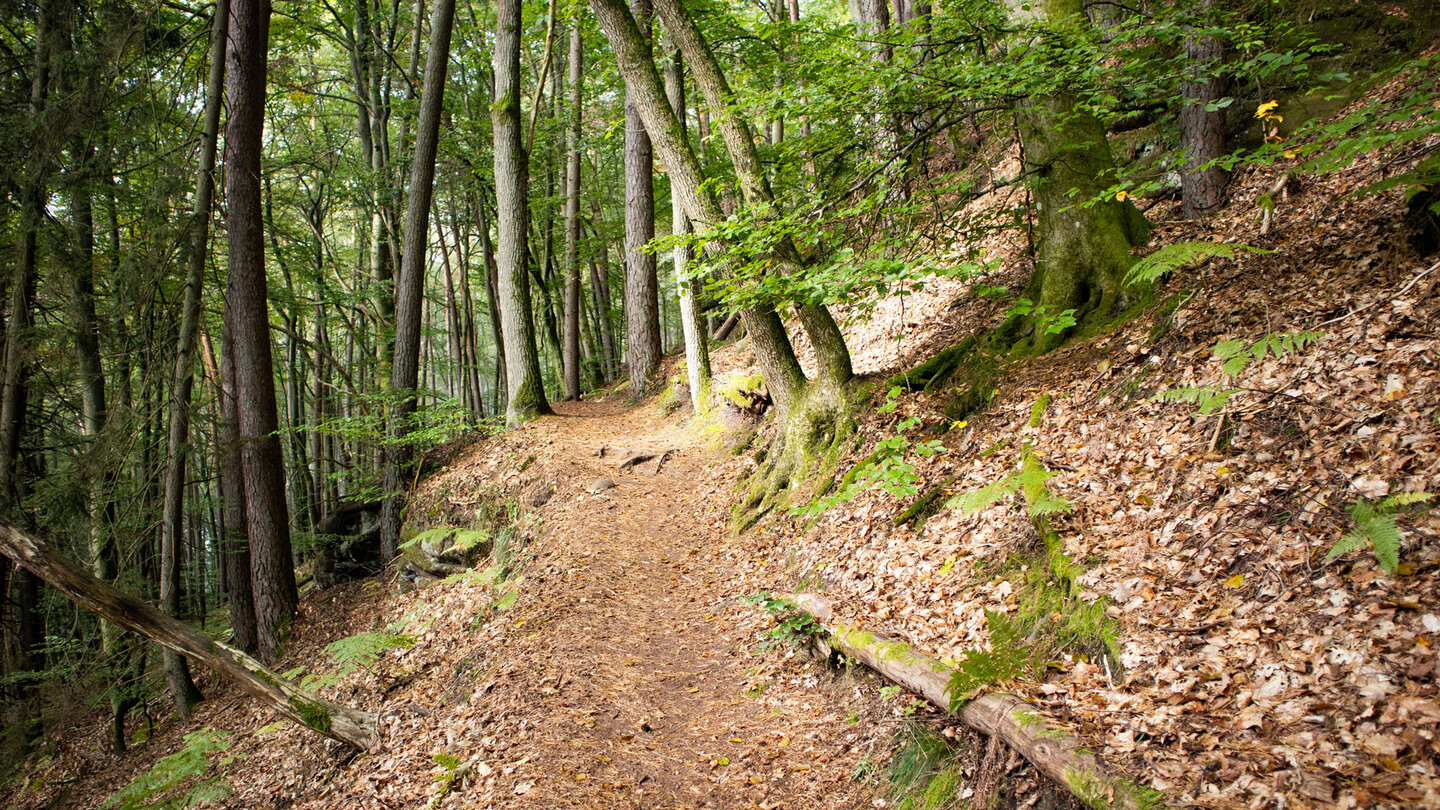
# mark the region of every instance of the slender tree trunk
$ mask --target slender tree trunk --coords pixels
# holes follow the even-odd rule
[[[592,229],[595,240],[595,256],[591,261],[592,286],[596,296],[597,315],[599,319],[605,354],[606,380],[613,380],[619,376],[619,347],[612,313],[614,304],[609,281],[609,254],[608,243],[600,228],[603,220],[599,202],[592,200]]]
[[[226,575],[232,633],[231,643],[245,653],[258,653],[258,637],[253,594],[244,478],[241,466],[238,408],[231,328],[227,318],[222,327],[220,359],[216,365],[213,347],[204,332],[200,333],[205,344],[205,355],[217,402],[214,443],[219,474],[218,481],[224,531],[218,540]]]
[[[225,43],[229,20],[229,0],[217,0],[212,18],[210,65],[196,178],[196,191],[188,248],[186,285],[172,382],[161,532],[161,607],[169,616],[178,616],[180,575],[177,547],[184,514],[184,492],[189,436],[194,357],[199,327],[199,318],[204,272],[209,249],[209,225],[215,185],[214,175],[225,73]],[[164,655],[166,677],[177,712],[187,718],[195,704],[204,698],[193,682],[186,659],[168,650]]]
[[[678,244],[672,249],[685,351],[687,373],[693,412],[698,416],[708,408],[711,371],[707,335],[699,319],[696,302],[701,289],[700,279],[690,279],[689,245]],[[679,123],[682,136],[686,130],[686,107],[683,57],[678,48],[670,44],[667,36],[667,59],[665,73],[666,90],[670,105]],[[672,192],[672,233],[677,236],[691,233],[691,225],[678,196]],[[777,131],[784,125],[777,123]]]
[[[494,57],[496,98],[492,106],[492,116],[499,239],[498,262],[498,292],[506,356],[507,388],[506,422],[513,426],[535,415],[550,412],[541,380],[529,286],[526,271],[528,232],[528,160],[521,140],[519,59],[522,16],[520,0],[497,0],[497,32]]]
[[[649,393],[649,386],[662,354],[659,318],[657,261],[655,255],[644,249],[654,237],[653,161],[650,138],[627,84],[625,111],[625,297],[627,358],[633,397],[642,398]],[[649,59],[651,47],[651,0],[634,0],[631,4],[641,37],[640,47]]]
[[[261,157],[270,8],[269,0],[232,0],[226,83],[229,114],[225,144],[226,192],[229,214],[229,275],[226,293],[226,310],[234,340],[234,358],[241,457],[249,534],[259,651],[266,660],[276,659],[298,604],[285,495],[269,329],[261,189]]]
[[[581,144],[583,61],[583,43],[579,13],[571,32],[569,51],[569,84],[565,205],[565,253],[564,262],[566,282],[563,365],[564,391],[567,399],[578,399],[581,391],[581,354],[580,347],[581,293],[579,196],[581,177]]]
[[[390,433],[386,448],[383,486],[385,491],[381,532],[382,555],[388,560],[396,557],[406,481],[411,459],[410,447],[405,441],[412,429],[411,420],[417,406],[422,309],[427,260],[428,221],[433,193],[435,159],[456,0],[437,0],[434,10],[415,144],[404,230],[405,238],[396,310],[396,340],[390,382],[393,399],[390,414]]]
[[[1213,212],[1224,203],[1228,174],[1222,167],[1205,165],[1224,155],[1226,146],[1225,132],[1226,108],[1209,109],[1209,105],[1224,97],[1225,83],[1219,72],[1225,50],[1224,42],[1214,36],[1193,36],[1186,40],[1186,78],[1182,85],[1182,104],[1179,115],[1182,140],[1185,152],[1185,161],[1181,171],[1181,185],[1184,215],[1188,218],[1197,218]],[[1199,12],[1207,17],[1212,0],[1200,0]]]

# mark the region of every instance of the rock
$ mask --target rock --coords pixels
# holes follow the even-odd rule
[[[587,492],[593,495],[600,493],[613,488],[616,486],[611,479],[601,477],[594,480],[587,488]]]

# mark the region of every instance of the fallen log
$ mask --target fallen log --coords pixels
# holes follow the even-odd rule
[[[378,745],[378,728],[374,714],[336,704],[298,689],[257,660],[232,647],[212,639],[188,625],[90,575],[75,564],[46,550],[39,539],[5,519],[0,517],[0,552],[51,585],[72,601],[123,628],[128,629],[168,649],[202,662],[286,717],[321,734],[366,751]]]
[[[1085,805],[1092,808],[1118,808],[1137,810],[1156,805],[1152,792],[1127,779],[1110,774],[1093,754],[1085,750],[1074,736],[1052,724],[1032,704],[1012,695],[988,692],[966,702],[953,712],[966,726],[1004,741],[1031,762],[1043,774],[1066,787]],[[952,711],[949,686],[954,669],[898,641],[835,621],[826,600],[812,593],[793,596],[796,606],[816,619],[826,632],[821,652],[837,650],[850,659],[864,663],[884,677],[923,696],[934,705],[948,712]]]

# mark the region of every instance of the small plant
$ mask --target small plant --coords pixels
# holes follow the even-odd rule
[[[1434,496],[1426,491],[1392,495],[1378,502],[1362,498],[1349,509],[1355,527],[1340,538],[1325,557],[1328,562],[1343,554],[1368,547],[1372,550],[1375,558],[1389,575],[1395,575],[1399,570],[1399,547],[1405,533],[1398,527],[1397,516],[1408,507],[1429,502]]]
[[[335,641],[325,647],[325,651],[336,668],[333,672],[323,675],[306,675],[302,681],[302,688],[312,691],[333,685],[342,679],[362,669],[368,670],[374,667],[383,653],[392,649],[409,649],[414,647],[416,640],[412,635],[375,632],[359,634]]]
[[[110,797],[101,807],[123,810],[178,810],[218,804],[232,793],[233,785],[225,779],[225,769],[236,757],[221,757],[212,769],[211,755],[221,754],[230,748],[229,733],[207,728],[185,735],[183,747],[175,753],[161,759],[153,766]]]
[[[1031,316],[1035,324],[1035,328],[1045,334],[1060,334],[1077,325],[1075,316],[1077,309],[1071,308],[1055,313],[1046,305],[1038,305],[1027,298],[1020,298],[1013,307],[1006,312],[1006,317],[1021,316]]]
[[[767,592],[742,597],[743,602],[760,606],[770,615],[775,618],[776,627],[769,631],[766,639],[760,646],[760,652],[768,652],[787,643],[799,648],[805,646],[815,637],[824,633],[824,629],[814,617],[800,608],[792,599],[774,596]]]
[[[1138,261],[1127,272],[1124,278],[1125,286],[1144,286],[1152,284],[1173,271],[1213,258],[1233,259],[1239,250],[1259,254],[1266,254],[1270,251],[1241,244],[1198,242],[1182,242],[1164,246]]]
[[[1018,471],[988,485],[952,498],[946,505],[958,507],[966,516],[990,507],[1009,496],[1019,493],[1023,496],[1029,513],[1033,517],[1040,517],[1059,512],[1069,512],[1072,508],[1070,502],[1054,494],[1046,483],[1057,474],[1045,468],[1027,443],[1022,450],[1021,463]]]
[[[1299,332],[1295,333],[1271,333],[1250,344],[1238,339],[1221,342],[1212,348],[1212,356],[1223,361],[1222,372],[1228,377],[1234,377],[1254,363],[1272,355],[1277,358],[1307,350],[1324,336],[1324,332]],[[1233,395],[1240,393],[1243,389],[1212,386],[1183,386],[1160,392],[1151,397],[1153,401],[1196,405],[1198,415],[1207,416],[1224,407]]]
[[[912,453],[927,460],[945,451],[944,444],[938,440],[913,441],[904,434],[920,425],[921,421],[914,416],[901,421],[896,427],[896,435],[880,440],[874,453],[847,475],[837,491],[805,505],[792,508],[792,513],[800,515],[819,515],[835,505],[848,502],[867,490],[878,489],[900,499],[912,497],[920,493],[917,485],[920,479],[916,467],[905,459]],[[902,388],[893,387],[888,390],[886,401],[877,410],[881,413],[893,413],[898,407]]]
[[[470,771],[469,763],[449,753],[441,752],[430,757],[443,771],[434,777],[437,784],[435,792],[425,806],[426,810],[432,810],[439,805],[455,788],[463,783]]]

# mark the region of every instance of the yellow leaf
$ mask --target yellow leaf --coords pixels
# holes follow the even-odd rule
[[[1115,198],[1118,201],[1125,201],[1129,196],[1127,190],[1121,190],[1116,193]]]
[[[741,743],[742,739],[737,737],[729,739],[729,742],[736,743]]]
[[[689,693],[697,693],[699,690],[698,686],[697,688],[692,688],[685,690]]]
[[[1401,764],[1396,760],[1382,756],[1377,759],[1385,769],[1391,771],[1400,771],[1402,768]]]
[[[1256,118],[1265,118],[1274,110],[1278,107],[1278,100],[1271,100],[1260,105],[1257,109],[1255,115]]]
[[[730,760],[724,756],[720,756],[716,758],[716,765],[725,766],[730,764]]]
[[[1225,581],[1225,583],[1228,587],[1235,588],[1240,587],[1244,582],[1244,574],[1237,574],[1237,575]]]
[[[1228,466],[1221,466],[1215,472],[1216,477],[1222,477],[1226,475],[1230,472]]]

